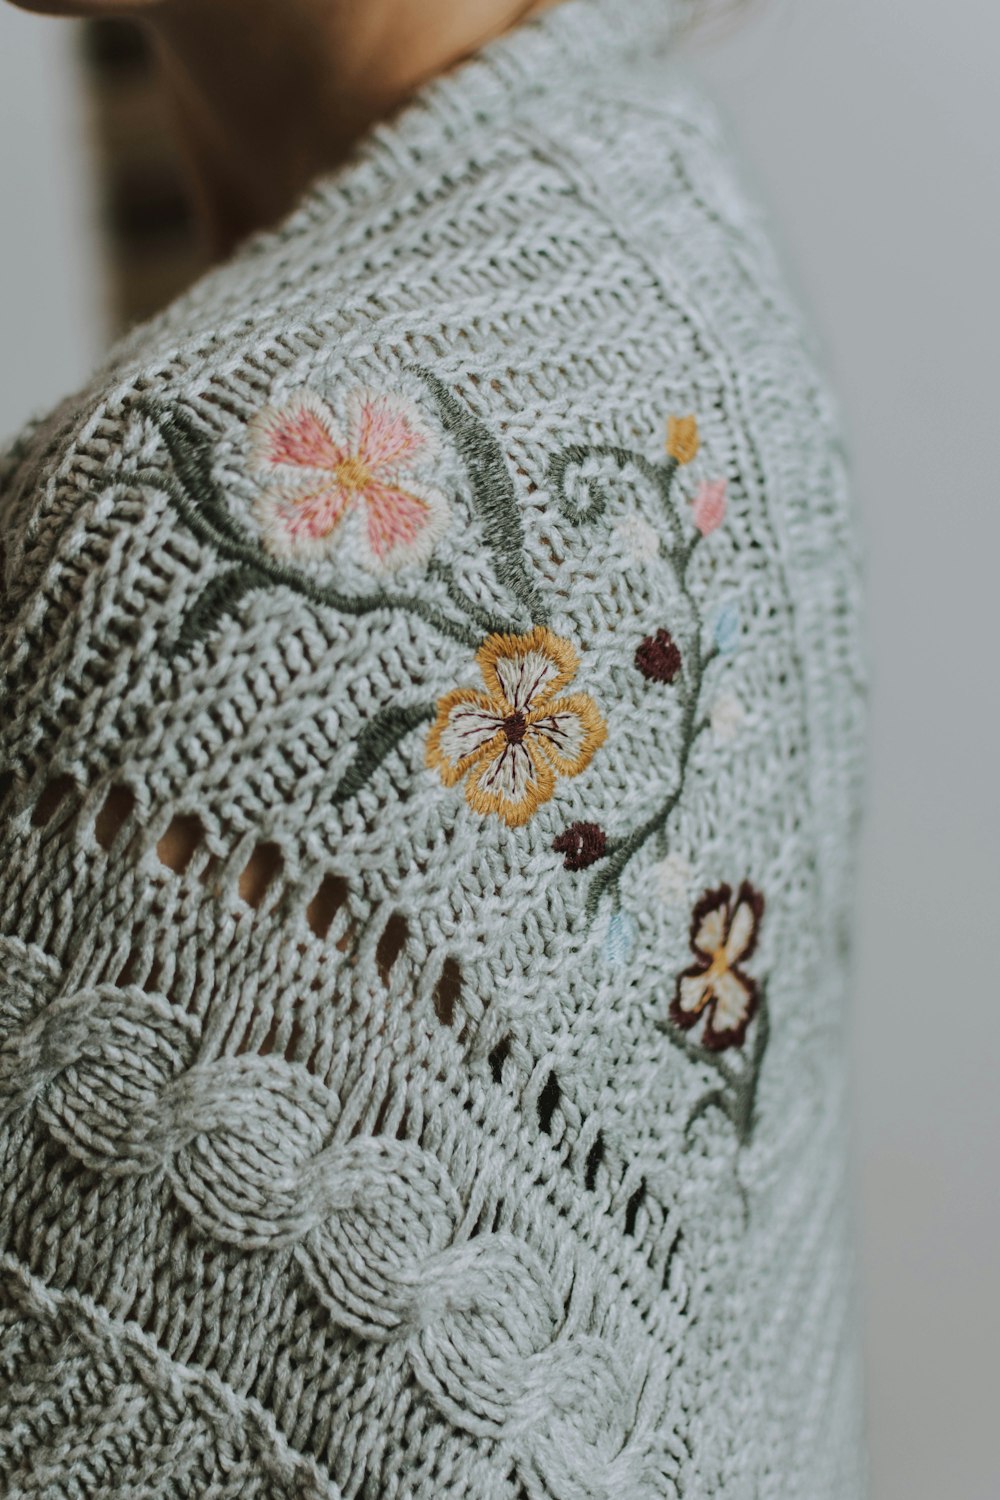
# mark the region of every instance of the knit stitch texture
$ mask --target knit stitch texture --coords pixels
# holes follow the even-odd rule
[[[0,1485],[3,1496],[541,1500],[858,1500],[864,1488],[845,1142],[843,1022],[864,703],[857,544],[835,417],[758,211],[739,187],[715,113],[668,60],[679,12],[670,0],[566,0],[426,89],[297,209],[115,350],[89,388],[23,434],[0,470],[5,585],[0,650]]]

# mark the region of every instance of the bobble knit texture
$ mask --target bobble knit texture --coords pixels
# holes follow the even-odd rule
[[[296,210],[116,350],[88,390],[27,431],[0,469],[5,580],[0,660],[0,1487],[4,1497],[469,1497],[478,1500],[857,1500],[863,1489],[851,1248],[845,1201],[842,1018],[863,706],[856,545],[836,424],[758,214],[737,185],[714,113],[665,59],[679,14],[667,0],[567,0],[427,89]]]

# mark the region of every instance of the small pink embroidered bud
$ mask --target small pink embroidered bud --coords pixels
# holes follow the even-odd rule
[[[674,681],[683,664],[680,651],[667,629],[659,628],[655,634],[645,637],[635,650],[634,663],[638,671],[649,680],[668,684]]]
[[[718,528],[725,519],[727,482],[724,478],[712,481],[703,481],[698,490],[693,502],[693,517],[698,530],[706,536]]]
[[[691,415],[682,417],[668,417],[668,431],[666,449],[668,455],[681,465],[689,464],[699,452],[700,440],[696,416]]]
[[[606,834],[598,824],[587,822],[574,822],[553,840],[552,848],[556,852],[564,854],[564,868],[575,872],[584,869],[603,858],[606,852]]]

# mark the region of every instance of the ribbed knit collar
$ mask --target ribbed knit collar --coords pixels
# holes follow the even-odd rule
[[[558,92],[562,87],[578,92],[585,77],[605,70],[617,57],[662,52],[681,29],[692,8],[692,0],[562,0],[525,21],[425,87],[391,120],[375,128],[361,146],[363,154],[418,161],[445,148],[467,142],[470,135],[513,115],[520,103],[533,94]]]
[[[519,120],[532,97],[578,97],[593,79],[630,55],[663,53],[691,15],[694,0],[559,0],[420,89],[392,118],[372,128],[346,163],[316,179],[293,212],[279,225],[259,231],[245,241],[229,261],[211,271],[159,315],[121,340],[109,354],[103,372],[121,372],[133,358],[147,359],[157,339],[176,336],[196,316],[199,305],[227,286],[237,267],[251,261],[266,265],[269,253],[328,222],[332,207],[359,194],[378,193],[386,178],[419,178],[431,163],[468,158],[508,122]]]

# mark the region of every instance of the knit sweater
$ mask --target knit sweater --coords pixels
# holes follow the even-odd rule
[[[296,209],[114,351],[90,385],[16,442],[3,471],[4,604],[0,645],[0,1491],[4,1496],[520,1500],[855,1500],[863,1492],[842,1045],[863,699],[856,540],[835,416],[758,211],[740,189],[714,111],[674,68],[674,0],[566,0],[427,87]]]

